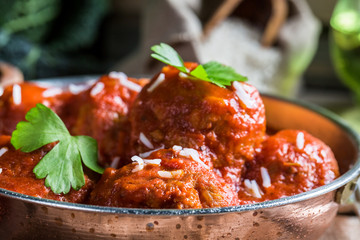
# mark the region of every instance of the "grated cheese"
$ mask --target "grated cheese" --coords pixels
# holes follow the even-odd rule
[[[49,101],[45,100],[43,100],[42,103],[44,105],[47,107],[50,107],[51,103]]]
[[[118,96],[115,96],[114,99],[113,99],[116,104],[120,105],[124,104],[123,103],[122,99]]]
[[[316,162],[320,164],[323,163],[323,159],[317,154],[313,154],[313,157],[316,161]],[[312,155],[311,153],[308,155]]]
[[[143,170],[144,166],[144,162],[143,159],[138,156],[134,155],[136,156],[134,156],[130,159],[134,162],[133,164],[137,163],[139,165],[136,165],[132,171],[133,172],[137,172],[141,170]]]
[[[111,163],[110,167],[115,168],[117,168],[118,164],[120,160],[120,157],[114,157]]]
[[[135,156],[131,157],[131,159],[133,162],[137,162],[139,164],[143,164],[144,163],[142,158],[138,156],[134,155]]]
[[[175,151],[181,151],[183,148],[181,146],[175,145],[171,148]]]
[[[143,164],[138,164],[140,165],[136,165],[132,171],[133,172],[137,172],[143,170],[144,166]]]
[[[60,94],[64,91],[60,88],[50,88],[46,90],[42,93],[42,95],[45,99],[46,98],[55,96]]]
[[[245,179],[244,182],[245,187],[249,189],[251,189],[252,188],[251,183],[249,179]]]
[[[142,88],[141,86],[133,82],[126,79],[122,79],[121,84],[129,89],[134,91],[136,92],[140,92]]]
[[[180,72],[179,75],[180,78],[188,78],[188,75],[186,73]]]
[[[326,156],[326,151],[322,149],[320,152],[320,156],[323,158],[327,157]]]
[[[151,92],[162,83],[165,79],[165,74],[163,73],[161,73],[154,82],[147,90],[149,92]]]
[[[88,84],[85,84],[77,85],[72,83],[69,86],[69,90],[72,94],[76,95],[90,88],[92,86]]]
[[[145,165],[150,164],[156,165],[160,165],[161,163],[161,159],[142,159],[141,157],[134,155],[131,159],[133,162],[133,164],[137,164],[132,171],[133,172],[137,172],[144,169]]]
[[[207,169],[210,169],[209,166],[208,166],[202,161],[201,161],[198,151],[194,150],[196,149],[188,148],[183,148],[179,153],[180,156],[182,156],[190,158],[190,157],[195,161],[199,163],[204,167]]]
[[[8,151],[8,148],[6,147],[2,147],[0,150],[0,157]]]
[[[260,198],[262,197],[262,193],[263,194],[256,181],[254,180],[245,179],[244,182],[245,186],[248,190],[249,192],[253,197]]]
[[[147,137],[141,132],[139,138],[140,141],[147,147],[151,149],[155,148],[154,147],[153,145]]]
[[[260,188],[255,180],[251,180],[251,183],[252,187],[255,197],[260,198],[261,198],[262,193],[263,194]]]
[[[179,177],[183,174],[183,170],[177,170],[173,171],[158,171],[159,176],[165,178],[174,178]]]
[[[160,165],[161,163],[161,159],[144,159],[143,162],[144,160],[144,164],[149,164]]]
[[[109,77],[119,79],[123,76],[122,75],[123,73],[126,77],[126,74],[121,72],[111,71],[108,75]]]
[[[263,182],[262,186],[263,184],[263,188],[264,187],[266,188],[271,186],[271,179],[267,169],[263,167],[261,167],[260,170],[261,170],[261,174]]]
[[[15,105],[20,105],[22,101],[21,88],[18,84],[14,84],[13,86],[13,90],[12,94],[13,98],[13,101]]]
[[[113,71],[109,73],[109,77],[115,78],[119,80],[121,85],[125,86],[126,87],[131,90],[135,91],[136,92],[140,92],[142,88],[141,86],[133,82],[128,80],[128,78],[126,74],[122,72],[117,72]]]
[[[97,82],[93,88],[91,90],[90,95],[93,97],[100,93],[105,87],[105,84],[102,82]]]
[[[162,144],[160,147],[147,152],[141,153],[139,155],[140,157],[145,158],[151,155],[151,153],[152,153],[161,149],[163,149],[166,147]]]
[[[237,81],[234,81],[233,83],[233,87],[234,87],[236,91],[235,92],[236,94],[239,98],[246,106],[246,107],[251,109],[256,107],[254,103],[247,92],[244,89],[242,85],[243,84]]]
[[[297,135],[296,140],[296,145],[299,150],[300,148],[300,150],[304,148],[305,141],[304,137],[304,133],[303,132],[299,132]]]

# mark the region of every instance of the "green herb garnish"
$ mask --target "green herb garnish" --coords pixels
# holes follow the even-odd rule
[[[45,185],[51,188],[54,193],[58,194],[63,193],[65,194],[69,192],[71,187],[76,190],[85,185],[85,180],[81,161],[92,170],[102,174],[104,170],[97,164],[97,143],[95,139],[87,136],[71,136],[62,120],[49,108],[41,104],[37,104],[34,108],[30,109],[26,115],[26,120],[18,123],[15,130],[12,134],[11,142],[15,149],[19,149],[24,152],[31,152],[47,144],[54,142],[58,142],[54,148],[45,155],[35,167],[33,171],[37,178],[46,178]]]
[[[184,65],[184,62],[180,55],[170,46],[164,43],[160,43],[160,45],[155,45],[150,48],[154,53],[151,54],[152,57],[164,63],[177,68],[181,72],[185,73],[191,78],[210,82],[220,87],[230,86],[232,82],[237,81],[246,81],[248,77],[245,77],[238,73],[232,68],[224,65],[215,61],[211,61],[203,65],[198,65],[195,69],[190,72]]]

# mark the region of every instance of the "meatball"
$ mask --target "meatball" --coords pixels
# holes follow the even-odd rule
[[[29,83],[25,82],[25,83],[10,85],[5,87],[4,91],[0,97],[0,134],[11,135],[15,129],[18,122],[25,120],[25,115],[31,108],[35,107],[37,103],[41,103],[49,107],[57,113],[60,114],[63,102],[67,100],[70,96],[70,94],[62,91],[60,88],[49,88],[41,87],[34,83]]]
[[[192,149],[175,146],[174,149],[164,149],[155,151],[149,156],[143,159],[137,156],[131,158],[134,162],[125,166],[120,169],[107,168],[102,177],[91,194],[90,200],[90,204],[106,206],[137,208],[173,208],[177,209],[194,208],[202,208],[221,207],[238,205],[239,203],[236,192],[218,176],[203,162],[203,157],[202,153]]]
[[[246,172],[243,176],[242,181],[243,183],[242,188],[239,192],[239,198],[245,201],[256,202],[276,199],[301,193],[329,183],[339,176],[339,171],[337,162],[330,148],[323,142],[304,131],[292,130],[283,130],[270,137],[264,142],[262,150],[255,160],[246,164]]]
[[[257,90],[249,84],[235,81],[232,86],[222,88],[208,82],[190,79],[171,66],[165,66],[140,93],[133,105],[130,114],[130,118],[132,130],[130,141],[131,154],[135,154],[159,147],[164,144],[166,148],[177,145],[207,152],[216,171],[229,182],[234,182],[238,181],[244,161],[253,159],[265,136],[265,115],[264,106]],[[184,63],[188,70],[192,70],[198,65],[194,63]]]
[[[93,137],[98,141],[99,161],[100,165],[104,166],[108,166],[114,163],[112,166],[117,168],[117,164],[124,154],[125,148],[124,143],[127,142],[129,127],[127,115],[130,107],[142,86],[148,82],[147,78],[138,80],[129,78],[123,73],[112,72],[107,76],[102,76],[91,88],[76,95],[67,103],[67,112],[61,116],[64,120],[72,135],[87,135]]]
[[[41,148],[30,153],[25,153],[14,149],[10,142],[10,136],[4,136],[0,136],[0,187],[8,190],[36,197],[68,202],[83,203],[87,198],[94,185],[92,181],[85,175],[85,185],[80,190],[76,191],[72,189],[68,194],[56,194],[52,192],[50,188],[46,187],[44,179],[37,179],[33,171],[33,169],[46,153],[50,151],[56,144],[49,144]]]

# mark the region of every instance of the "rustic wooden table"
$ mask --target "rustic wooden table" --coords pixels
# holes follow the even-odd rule
[[[360,240],[360,218],[356,216],[340,215],[338,215],[335,219],[332,224],[326,232],[319,240]]]

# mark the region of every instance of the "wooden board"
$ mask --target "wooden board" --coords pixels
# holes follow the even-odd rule
[[[360,218],[356,216],[355,216],[338,215],[332,224],[326,232],[320,239],[321,240],[360,240]]]

